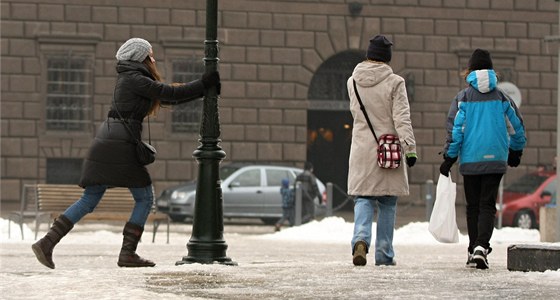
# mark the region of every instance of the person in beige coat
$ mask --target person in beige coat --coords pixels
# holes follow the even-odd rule
[[[354,196],[354,231],[351,243],[354,265],[363,266],[367,263],[366,255],[370,249],[373,218],[375,207],[379,210],[377,223],[375,249],[375,265],[396,265],[392,243],[396,213],[396,204],[398,196],[409,195],[407,168],[403,164],[395,169],[384,169],[377,165],[377,141],[369,127],[364,114],[361,109],[354,87],[354,83],[376,135],[389,134],[397,135],[401,144],[407,166],[412,167],[417,160],[415,139],[411,123],[409,106],[404,79],[394,73],[389,64],[392,54],[391,50],[392,42],[383,36],[379,35],[371,39],[365,60],[357,65],[347,83],[350,100],[350,110],[354,119],[353,123],[352,140],[349,159],[348,194]]]

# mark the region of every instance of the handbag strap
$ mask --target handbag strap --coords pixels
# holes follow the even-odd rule
[[[149,140],[148,141],[150,145],[151,143],[151,138],[150,123],[150,118],[148,114],[148,136]]]
[[[133,138],[135,138],[134,134],[130,127],[128,125],[127,121],[123,118],[118,109],[114,94],[113,92],[113,100],[112,98],[115,108],[115,109],[121,121],[126,128],[129,132]],[[151,144],[151,137],[150,126],[149,115],[148,117],[148,127],[149,141],[150,146]],[[141,138],[136,138],[136,139],[138,143],[141,142]]]
[[[370,129],[373,134],[376,141],[379,145],[379,142],[374,130],[371,122],[368,116],[364,105],[358,92],[355,80],[353,78],[353,85],[356,96],[360,105],[360,108],[364,115]]]

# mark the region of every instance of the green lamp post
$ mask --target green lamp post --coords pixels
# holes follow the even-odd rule
[[[229,265],[237,265],[226,254],[227,245],[223,237],[223,203],[220,177],[219,172],[219,165],[226,155],[219,145],[220,127],[217,101],[218,97],[216,87],[211,87],[205,91],[203,103],[203,112],[200,133],[200,146],[192,153],[199,165],[192,231],[192,235],[187,245],[188,254],[175,264],[178,265],[196,263],[210,264],[217,263]],[[205,55],[204,59],[206,72],[217,70],[218,62],[217,20],[218,0],[207,0],[206,13],[206,28]]]

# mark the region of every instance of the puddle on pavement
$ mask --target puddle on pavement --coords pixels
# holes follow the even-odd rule
[[[18,276],[25,277],[30,277],[40,275],[45,275],[52,274],[52,272],[46,271],[31,272],[29,271],[24,271],[22,272],[5,272],[5,274]]]
[[[263,280],[256,278],[243,278],[230,274],[224,274],[199,271],[193,271],[191,272],[169,272],[153,274],[148,274],[146,278],[146,284],[148,289],[158,293],[171,293],[180,295],[199,296],[208,296],[213,294],[212,290],[221,289],[243,289],[249,286],[263,286]]]
[[[186,273],[180,272],[169,272],[165,273],[161,273],[150,275],[148,276],[147,281],[148,285],[154,287],[178,287],[190,289],[197,289],[201,288],[205,289],[212,288],[217,288],[227,283],[227,280],[222,279],[223,275],[203,272],[190,272]]]

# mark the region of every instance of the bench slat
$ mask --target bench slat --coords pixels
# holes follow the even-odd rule
[[[41,211],[60,213],[79,199],[83,194],[83,189],[76,185],[52,184],[37,184],[37,199],[40,212]],[[107,215],[112,213],[116,215],[122,213],[123,218],[128,218],[134,206],[135,202],[130,192],[127,188],[109,188],[105,193],[101,201],[96,208],[94,212],[87,215],[86,218],[100,218],[94,216],[99,214]],[[111,218],[116,217],[112,214]]]

